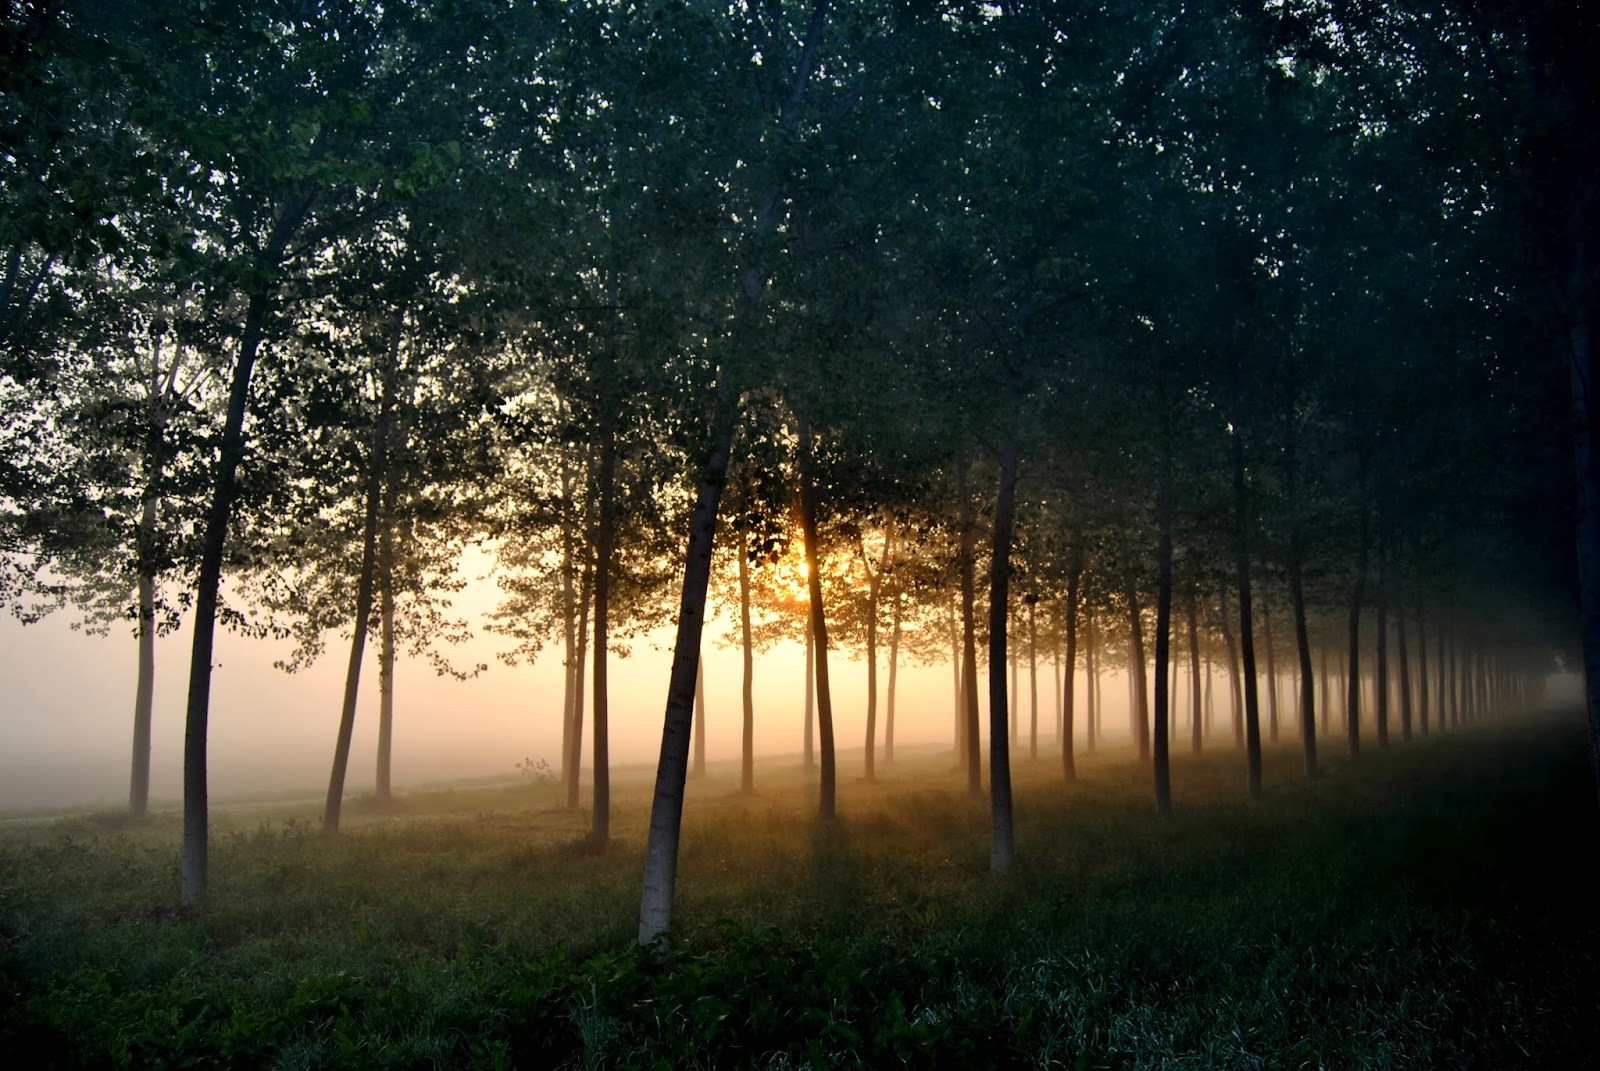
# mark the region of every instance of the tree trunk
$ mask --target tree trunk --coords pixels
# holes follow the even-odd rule
[[[1487,716],[1486,697],[1485,658],[1481,644],[1474,642],[1469,649],[1467,657],[1468,684],[1470,700],[1470,710],[1473,721],[1483,720]]]
[[[1001,448],[999,482],[993,533],[990,582],[989,646],[991,829],[991,871],[1005,874],[1015,862],[1011,784],[1006,718],[1007,708],[1007,687],[1004,675],[1008,660],[1006,628],[1009,608],[1009,571],[1018,460],[1018,449],[1014,442]]]
[[[1209,739],[1213,730],[1213,716],[1214,712],[1213,691],[1215,670],[1208,652],[1204,659],[1204,668],[1205,684],[1203,705],[1204,709],[1204,733]]]
[[[882,560],[875,571],[867,561],[863,546],[862,559],[868,571],[867,623],[866,632],[867,680],[865,779],[870,782],[875,780],[875,774],[878,682],[877,677],[877,624],[882,578],[887,569],[892,549],[893,531],[892,524],[886,528]]]
[[[574,738],[577,698],[581,675],[581,668],[577,654],[577,637],[576,554],[573,512],[576,500],[576,478],[565,450],[562,450],[560,480],[562,499],[561,524],[562,563],[561,567],[564,655],[563,719],[562,724],[561,781],[569,809],[574,808],[578,797],[576,760],[580,752]],[[565,401],[558,401],[558,418],[565,419]]]
[[[1161,446],[1158,474],[1156,513],[1158,530],[1157,557],[1158,570],[1154,681],[1155,689],[1154,734],[1152,760],[1153,787],[1157,814],[1162,819],[1170,818],[1172,810],[1169,758],[1169,735],[1172,693],[1169,673],[1173,571],[1172,566],[1172,444],[1168,408],[1163,397],[1160,414]]]
[[[155,613],[155,580],[145,563],[149,561],[148,549],[153,545],[159,498],[152,493],[143,498],[138,534],[140,562],[140,574],[138,578],[137,673],[130,776],[129,813],[132,818],[143,818],[148,814],[153,707],[156,626]]]
[[[639,944],[658,947],[671,923],[696,678],[718,510],[736,423],[736,395],[724,371],[718,375],[710,450],[696,489],[696,499],[691,520],[660,754],[647,841],[639,926]]]
[[[610,571],[615,541],[614,494],[615,472],[615,438],[612,414],[606,401],[602,399],[597,408],[596,430],[598,439],[597,496],[594,549],[594,614],[592,768],[593,796],[590,841],[600,848],[608,844],[610,828],[609,757],[609,693],[608,668]]]
[[[1401,740],[1408,743],[1412,737],[1412,717],[1410,662],[1408,656],[1404,602],[1400,595],[1399,582],[1391,577],[1391,599],[1395,612],[1396,638],[1398,662],[1398,687],[1400,706]]]
[[[1270,602],[1264,598],[1261,604],[1263,637],[1266,660],[1266,689],[1268,704],[1268,740],[1275,744],[1279,738],[1278,685],[1279,679],[1276,667],[1275,650],[1270,612]]]
[[[1233,484],[1235,503],[1235,547],[1239,608],[1240,651],[1242,663],[1241,681],[1244,691],[1245,739],[1247,758],[1247,787],[1249,798],[1258,799],[1261,793],[1261,746],[1254,642],[1250,561],[1250,538],[1252,518],[1246,486],[1243,441],[1236,421],[1232,438]]]
[[[1445,637],[1441,641],[1441,703],[1448,687],[1448,714],[1450,727],[1459,729],[1461,725],[1461,714],[1460,695],[1458,685],[1458,639],[1453,608],[1448,621],[1448,630]],[[1444,723],[1444,718],[1442,714],[1441,727]]]
[[[800,479],[801,518],[807,567],[812,628],[815,639],[815,669],[817,710],[821,755],[819,813],[825,821],[836,816],[836,773],[834,735],[828,667],[828,641],[821,583],[821,568],[817,532],[819,509],[813,451],[813,433],[808,414],[802,408],[796,414],[799,433],[798,464]]]
[[[1291,550],[1290,584],[1291,590],[1291,606],[1298,664],[1297,683],[1299,694],[1300,717],[1299,722],[1304,772],[1307,778],[1317,778],[1319,770],[1318,761],[1315,683],[1305,609],[1305,601],[1300,564]]]
[[[1099,691],[1098,664],[1096,647],[1097,631],[1092,614],[1085,621],[1086,725],[1085,751],[1087,755],[1095,755],[1099,732]]]
[[[1600,438],[1595,434],[1600,415],[1600,392],[1595,386],[1596,363],[1591,350],[1590,322],[1586,307],[1593,302],[1579,302],[1582,295],[1592,292],[1592,269],[1587,262],[1590,242],[1589,224],[1584,222],[1594,197],[1579,187],[1573,195],[1568,222],[1570,257],[1567,285],[1568,302],[1575,306],[1569,318],[1566,340],[1569,358],[1575,480],[1575,532],[1578,569],[1587,721],[1593,774],[1600,793]]]
[[[1070,782],[1076,779],[1074,745],[1074,702],[1077,655],[1077,624],[1082,566],[1082,551],[1075,548],[1071,560],[1064,617],[1066,647],[1062,680],[1062,729],[1061,736],[1064,778]]]
[[[1129,675],[1138,758],[1141,762],[1150,760],[1150,717],[1141,608],[1139,604],[1136,582],[1131,567],[1124,574],[1125,595],[1128,605],[1130,633],[1130,654]]]
[[[692,777],[703,778],[706,772],[706,701],[702,650],[697,657],[696,667],[693,733],[693,760]]]
[[[738,563],[742,662],[742,703],[743,727],[741,757],[741,792],[747,795],[753,794],[753,727],[754,723],[753,700],[753,650],[750,608],[749,547],[741,532]]]
[[[1202,668],[1199,649],[1197,612],[1195,591],[1191,585],[1187,593],[1188,656],[1191,670],[1191,751],[1198,756],[1202,751],[1202,715],[1203,709],[1202,686]]]
[[[894,590],[892,596],[892,614],[889,661],[886,700],[884,761],[891,766],[894,761],[894,746],[895,712],[898,658],[902,627],[902,612],[903,608],[901,594],[898,590]]]
[[[1320,643],[1319,648],[1319,656],[1321,687],[1321,714],[1320,721],[1322,734],[1327,735],[1330,731],[1330,712],[1333,706],[1330,679],[1328,654],[1330,646],[1326,643]]]
[[[816,764],[814,742],[815,737],[814,716],[815,703],[814,699],[815,659],[814,638],[808,609],[805,631],[805,668],[803,730],[803,767],[808,772],[814,769]]]
[[[1380,749],[1388,748],[1388,718],[1390,691],[1388,664],[1387,614],[1388,608],[1388,538],[1386,530],[1386,518],[1382,517],[1380,505],[1380,528],[1377,558],[1378,575],[1374,594],[1376,606],[1375,699],[1376,740]]]
[[[588,651],[589,617],[593,594],[593,559],[585,549],[579,580],[578,617],[573,668],[572,735],[569,742],[571,777],[568,783],[567,809],[575,811],[580,807],[581,749],[584,720],[585,676],[584,671]],[[593,530],[592,520],[587,510],[583,529],[585,546]]]
[[[953,727],[954,749],[957,767],[964,770],[966,762],[965,697],[962,672],[962,657],[961,630],[957,624],[957,611],[960,601],[959,596],[949,610],[949,634],[952,656],[951,665],[953,680]]]
[[[1418,649],[1417,659],[1418,665],[1418,704],[1417,708],[1419,732],[1425,738],[1429,732],[1429,706],[1430,702],[1429,681],[1429,669],[1427,653],[1426,630],[1423,602],[1419,597],[1416,614],[1416,622]]]
[[[353,629],[341,712],[324,814],[324,832],[330,836],[338,833],[365,645],[373,606],[377,556],[380,501],[387,478],[388,435],[391,412],[392,368],[397,360],[403,322],[396,325],[387,360],[378,377],[380,400],[370,457],[362,535],[362,548]]]
[[[1009,738],[1010,744],[1013,749],[1019,746],[1020,740],[1018,724],[1019,705],[1018,672],[1017,654],[1015,646],[1008,644],[1008,650],[1010,681],[1008,696]],[[1005,627],[1008,637],[1013,630],[1013,622],[1009,613]]]
[[[1051,669],[1053,692],[1053,704],[1055,728],[1055,733],[1058,746],[1062,744],[1062,735],[1064,720],[1064,715],[1061,690],[1062,656],[1061,648],[1057,647],[1051,652]]]
[[[965,705],[965,728],[968,792],[974,798],[982,795],[982,769],[980,745],[975,632],[975,555],[976,529],[966,488],[963,468],[960,484],[962,497],[960,528],[958,539],[958,568],[961,586],[963,663],[962,682]]]
[[[1175,737],[1179,726],[1178,715],[1180,704],[1179,695],[1181,694],[1178,682],[1181,665],[1181,656],[1174,647],[1169,645],[1169,691],[1168,689],[1170,715],[1169,720],[1169,733],[1171,737]]]
[[[1304,551],[1298,478],[1298,421],[1291,408],[1286,421],[1285,448],[1286,495],[1289,501],[1288,568],[1292,619],[1299,670],[1298,676],[1301,736],[1304,772],[1309,779],[1318,776],[1317,734],[1315,693],[1304,589],[1303,566]],[[1324,732],[1327,716],[1326,661],[1325,648],[1322,670]]]
[[[725,365],[717,375],[710,447],[697,487],[691,524],[658,773],[647,844],[638,942],[663,952],[672,912],[692,713],[718,509],[737,422],[739,393]],[[812,72],[827,12],[827,0],[813,0],[809,24],[778,124],[781,131],[792,124]],[[776,231],[780,189],[775,185],[762,191],[757,199],[755,236],[764,241]],[[741,310],[758,310],[768,282],[760,264],[751,264],[739,279]],[[825,782],[831,779],[831,721],[823,707]],[[818,630],[817,643],[824,653],[819,662],[819,680],[825,681],[826,633]],[[814,610],[819,608],[820,583],[813,560],[811,578]],[[809,464],[809,426],[802,422],[803,464]],[[734,351],[743,350],[740,326],[747,319],[743,314],[735,325]],[[777,56],[768,76],[779,83]],[[809,560],[815,532],[807,532]]]
[[[1244,747],[1243,692],[1238,651],[1227,609],[1226,588],[1219,593],[1219,609],[1221,628],[1229,661],[1229,671],[1231,702],[1231,722],[1236,750]]]
[[[1444,624],[1441,620],[1434,628],[1438,635],[1438,653],[1434,657],[1434,681],[1438,686],[1438,732],[1445,732],[1446,728],[1450,728],[1450,678],[1446,664],[1446,649],[1450,640]]]
[[[379,663],[380,701],[375,783],[375,799],[380,806],[387,807],[392,803],[392,750],[394,695],[395,637],[394,617],[395,611],[393,569],[393,510],[386,510],[380,527],[377,580],[380,622],[380,646]],[[386,480],[385,503],[393,497]]]
[[[1346,693],[1348,750],[1351,755],[1359,754],[1360,747],[1360,688],[1361,682],[1359,632],[1359,624],[1364,595],[1368,557],[1368,513],[1366,501],[1366,460],[1363,454],[1360,466],[1360,491],[1359,508],[1361,513],[1356,576],[1349,607],[1348,626],[1349,663]]]
[[[196,909],[204,900],[208,878],[208,793],[207,754],[210,679],[213,666],[214,634],[226,537],[237,492],[237,471],[245,450],[244,424],[253,369],[264,335],[272,299],[266,288],[250,295],[230,384],[229,398],[212,485],[212,494],[205,524],[196,587],[193,637],[185,720],[183,788],[184,798],[181,855],[181,904]],[[276,220],[258,264],[276,273],[289,241],[312,206],[311,196],[293,197]]]
[[[1038,752],[1038,708],[1037,653],[1036,647],[1037,639],[1035,603],[1029,600],[1028,605],[1029,669],[1030,697],[1030,735],[1029,754],[1030,760],[1036,760]]]

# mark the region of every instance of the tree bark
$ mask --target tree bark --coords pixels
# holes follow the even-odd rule
[[[394,695],[395,637],[395,611],[393,565],[393,527],[392,510],[384,510],[385,515],[380,522],[377,581],[380,623],[380,646],[379,661],[380,705],[375,780],[375,799],[380,806],[386,807],[392,804],[392,750]],[[386,481],[385,502],[391,498],[389,487],[390,481]]]
[[[1375,726],[1376,740],[1380,749],[1388,748],[1388,721],[1390,690],[1388,659],[1387,613],[1388,609],[1388,542],[1385,517],[1380,516],[1380,528],[1377,558],[1378,575],[1374,594],[1376,606],[1375,667]]]
[[[1202,753],[1202,716],[1203,710],[1202,687],[1202,668],[1199,649],[1196,598],[1194,588],[1189,586],[1186,603],[1188,635],[1188,655],[1191,671],[1191,751],[1197,755]]]
[[[1134,575],[1131,567],[1124,573],[1124,592],[1128,604],[1130,635],[1130,654],[1129,677],[1132,694],[1132,711],[1138,758],[1141,762],[1150,760],[1150,712],[1142,617]]]
[[[144,818],[148,812],[155,662],[156,621],[155,616],[155,578],[146,564],[148,551],[154,540],[159,500],[155,494],[147,493],[141,505],[141,517],[137,536],[140,548],[140,573],[138,580],[137,670],[130,778],[129,813],[132,818]]]
[[[1228,613],[1225,587],[1219,594],[1219,618],[1229,662],[1229,671],[1231,706],[1230,716],[1236,750],[1244,747],[1243,691],[1238,650]]]
[[[1051,653],[1051,669],[1053,688],[1053,702],[1055,733],[1058,746],[1062,744],[1062,733],[1064,721],[1064,715],[1061,690],[1062,654],[1061,650],[1058,646]]]
[[[639,944],[659,948],[671,924],[696,679],[718,510],[736,424],[737,404],[725,370],[717,378],[710,449],[697,486],[690,527],[662,739],[647,841],[639,926]]]
[[[1028,615],[1030,706],[1030,731],[1029,754],[1030,760],[1036,760],[1038,753],[1038,692],[1037,669],[1037,639],[1035,602],[1028,601]]]
[[[1360,750],[1360,697],[1361,685],[1359,625],[1363,601],[1368,560],[1368,509],[1366,499],[1366,458],[1363,453],[1360,464],[1360,487],[1359,508],[1361,513],[1356,576],[1350,601],[1348,621],[1348,639],[1349,661],[1346,693],[1347,715],[1347,737],[1349,754],[1356,755]]]
[[[891,766],[894,761],[895,713],[898,659],[902,628],[902,613],[903,607],[901,593],[895,589],[892,594],[892,614],[888,676],[886,697],[884,761]]]
[[[592,769],[593,795],[590,841],[601,848],[609,842],[610,820],[609,763],[609,692],[608,669],[610,572],[615,542],[614,492],[615,474],[615,433],[612,415],[607,402],[603,398],[597,408],[596,430],[598,439],[597,490],[594,559],[594,613]]]
[[[1018,449],[1015,443],[1007,443],[1000,451],[999,482],[991,552],[989,640],[991,853],[991,872],[999,873],[1009,872],[1015,861],[1011,783],[1007,726],[1007,686],[1005,675],[1008,660],[1006,631],[1009,607],[1009,577],[1018,459]]]
[[[1321,692],[1321,711],[1320,722],[1322,735],[1327,735],[1330,731],[1330,712],[1333,706],[1329,670],[1329,645],[1325,643],[1319,643],[1319,665]]]
[[[1448,655],[1448,668],[1446,680],[1441,685],[1441,696],[1448,686],[1448,701],[1449,723],[1452,728],[1460,729],[1462,722],[1462,713],[1458,666],[1458,638],[1453,608],[1448,623],[1447,639],[1442,641],[1441,660],[1441,673],[1445,672],[1445,660],[1446,648]]]
[[[226,537],[237,492],[237,471],[246,447],[243,430],[252,376],[273,299],[266,289],[250,294],[231,381],[228,402],[203,537],[201,559],[196,581],[194,628],[185,716],[183,829],[181,851],[181,903],[188,908],[198,908],[204,900],[208,879],[208,824],[207,749],[210,687],[217,607]],[[288,242],[312,207],[312,197],[292,197],[275,222],[258,263],[275,272],[281,265]]]
[[[1170,416],[1164,398],[1161,404],[1161,453],[1158,471],[1156,512],[1158,532],[1157,543],[1157,602],[1154,676],[1155,698],[1152,774],[1157,815],[1163,819],[1171,818],[1172,808],[1169,757],[1169,735],[1172,693],[1169,674],[1173,572],[1172,521],[1172,453]]]
[[[1303,566],[1304,551],[1299,488],[1298,421],[1291,409],[1286,421],[1285,442],[1285,481],[1289,507],[1288,556],[1287,566],[1291,601],[1291,611],[1299,669],[1298,675],[1301,741],[1304,773],[1310,779],[1318,776],[1316,701],[1304,589]],[[1326,662],[1324,649],[1322,672],[1324,732],[1327,714]]]
[[[1204,674],[1205,678],[1204,699],[1204,734],[1209,738],[1213,730],[1213,715],[1214,711],[1213,692],[1214,676],[1215,670],[1208,652],[1204,658]]]
[[[1082,551],[1074,547],[1069,571],[1066,604],[1064,618],[1066,647],[1062,680],[1062,731],[1063,773],[1068,782],[1076,780],[1074,730],[1074,706],[1077,653],[1077,626],[1082,568]]]
[[[366,639],[373,607],[377,554],[380,501],[387,478],[388,438],[392,399],[392,369],[397,358],[403,324],[397,322],[385,365],[378,376],[380,398],[378,415],[371,451],[362,535],[362,549],[352,638],[334,756],[324,814],[324,832],[330,836],[338,833]]]
[[[961,630],[956,622],[960,600],[958,595],[955,605],[949,607],[949,634],[952,656],[951,665],[953,680],[953,728],[954,750],[958,769],[964,770],[966,762],[965,695],[962,671],[962,655]]]
[[[567,785],[567,809],[577,811],[580,805],[581,765],[581,749],[584,719],[585,677],[584,669],[588,653],[590,613],[593,596],[593,560],[588,549],[593,530],[592,514],[587,508],[583,528],[583,559],[579,577],[578,614],[574,660],[572,671],[573,681],[570,751],[571,777]]]
[[[1084,627],[1085,657],[1085,755],[1095,755],[1098,741],[1099,721],[1098,701],[1099,697],[1096,628],[1093,616],[1092,612],[1085,614]]]
[[[1010,680],[1008,702],[1010,742],[1012,747],[1020,747],[1019,717],[1020,709],[1020,690],[1018,686],[1018,658],[1015,646],[1008,643],[1008,649]],[[1012,614],[1008,611],[1006,626],[1008,637],[1012,629]]]
[[[1430,702],[1429,679],[1429,668],[1427,652],[1425,613],[1422,599],[1419,597],[1416,612],[1416,622],[1418,649],[1417,659],[1418,665],[1418,726],[1421,735],[1425,737],[1429,734]]]
[[[1278,687],[1279,679],[1276,668],[1275,649],[1270,612],[1270,601],[1264,597],[1261,602],[1262,633],[1266,659],[1266,673],[1265,677],[1268,706],[1268,740],[1275,744],[1279,738]]]
[[[753,794],[753,728],[754,722],[753,699],[753,648],[750,609],[749,546],[741,532],[738,565],[742,662],[742,702],[743,724],[741,759],[741,792],[747,795]]]
[[[822,593],[820,556],[817,531],[819,506],[814,459],[813,432],[809,416],[802,407],[796,413],[799,434],[798,459],[802,527],[807,568],[812,630],[815,640],[815,668],[817,715],[821,755],[819,813],[824,820],[832,820],[836,815],[836,771],[834,737],[828,665],[828,638]]]
[[[702,650],[697,658],[696,666],[693,733],[693,762],[692,775],[696,778],[704,778],[706,771],[706,701]]]
[[[1235,503],[1235,541],[1236,571],[1239,601],[1239,636],[1242,667],[1240,680],[1244,691],[1245,739],[1247,759],[1247,790],[1250,799],[1258,799],[1261,793],[1262,763],[1260,733],[1260,718],[1253,630],[1253,614],[1250,563],[1250,538],[1253,516],[1250,509],[1245,477],[1244,450],[1237,420],[1232,436],[1233,484]]]
[[[815,738],[814,713],[815,703],[814,695],[815,665],[814,638],[808,609],[805,630],[805,669],[803,727],[803,768],[809,772],[815,768],[816,762],[814,742]]]
[[[976,529],[966,488],[964,476],[960,481],[962,500],[958,552],[958,567],[961,588],[963,661],[962,681],[965,709],[965,727],[968,791],[973,798],[982,795],[982,769],[980,744],[975,632],[975,555]]]
[[[1585,698],[1592,771],[1600,794],[1600,440],[1595,431],[1600,422],[1600,392],[1596,386],[1591,334],[1594,274],[1591,256],[1594,193],[1592,175],[1575,181],[1567,196],[1567,258],[1564,303],[1568,308],[1566,338],[1572,408],[1575,504],[1575,537],[1578,568]]]
[[[569,809],[575,807],[578,792],[576,762],[579,751],[574,739],[577,695],[581,673],[577,652],[576,550],[573,530],[575,522],[572,514],[576,497],[576,478],[564,448],[561,457],[560,483],[562,496],[561,529],[562,562],[561,566],[564,654],[563,718],[562,725],[561,780]],[[558,402],[558,418],[565,420],[565,400]]]
[[[882,578],[889,566],[893,540],[893,522],[886,527],[883,556],[876,571],[866,559],[865,548],[861,548],[863,561],[868,573],[867,627],[866,632],[867,684],[865,778],[869,782],[875,780],[877,709],[877,624]]]
[[[709,451],[697,487],[691,526],[657,779],[647,844],[639,929],[639,944],[663,952],[672,912],[692,712],[718,510],[736,426],[738,393],[725,366],[717,376]],[[813,0],[804,41],[777,124],[781,132],[796,122],[804,92],[814,71],[829,0]],[[779,188],[774,184],[757,197],[755,236],[763,241],[776,231]],[[746,268],[739,282],[742,310],[757,310],[767,286],[766,273],[758,263]],[[823,713],[825,783],[831,779],[831,720]],[[817,632],[819,681],[825,681],[826,633]],[[820,585],[814,562],[810,562],[813,610],[820,609]],[[766,74],[769,88],[781,83],[776,55]],[[735,326],[734,349],[741,349],[739,324],[746,321],[743,315]],[[802,422],[803,436],[808,453],[810,427]],[[810,559],[814,532],[809,532],[807,551]]]
[[[1402,742],[1408,742],[1412,739],[1413,719],[1410,667],[1407,644],[1406,617],[1398,581],[1391,576],[1391,603],[1394,607],[1398,664],[1397,682],[1400,705],[1400,725]]]

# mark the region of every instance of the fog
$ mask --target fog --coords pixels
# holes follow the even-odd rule
[[[136,647],[131,627],[97,637],[73,630],[65,612],[26,628],[10,618],[0,624],[0,672],[8,684],[0,701],[0,810],[125,806],[128,785]],[[437,675],[425,660],[397,663],[393,767],[396,789],[482,777],[516,778],[524,758],[560,766],[561,651],[553,644],[531,665],[506,666],[495,655],[509,644],[478,629],[478,637],[451,653],[457,664],[489,663],[482,675],[464,682]],[[273,666],[292,650],[287,641],[263,641],[219,631],[212,691],[209,742],[210,795],[219,802],[262,794],[326,792],[349,642],[333,636],[321,661],[294,675]],[[611,659],[612,765],[655,764],[660,742],[673,632],[666,628],[627,642],[629,654]],[[789,641],[757,656],[755,675],[757,782],[761,761],[796,761],[803,743],[804,647]],[[175,805],[180,796],[184,708],[191,634],[186,626],[158,642],[151,784],[155,806]],[[896,746],[949,745],[952,738],[951,666],[900,664],[896,693]],[[725,610],[706,626],[707,759],[737,760],[740,750],[740,652],[722,640],[728,626]],[[855,776],[865,738],[866,665],[835,650],[830,659],[841,776]],[[378,681],[375,643],[368,642],[346,794],[371,792],[374,778]],[[1102,732],[1111,746],[1128,739],[1128,685],[1124,673],[1101,675]],[[1058,755],[1055,734],[1058,688],[1050,659],[1041,651],[1038,684],[1040,753]],[[475,579],[455,600],[470,619],[493,607],[497,594],[491,580]],[[1217,741],[1230,744],[1227,679],[1218,669],[1213,678]],[[1581,703],[1581,679],[1562,672],[1546,682],[1547,702]],[[1174,750],[1187,748],[1187,668],[1175,695]],[[1020,680],[1022,756],[1026,756],[1030,691],[1025,666]],[[1292,736],[1292,684],[1286,676],[1280,692],[1283,735]],[[883,746],[887,654],[880,652],[878,742]],[[1077,738],[1084,743],[1082,679],[1080,672]],[[980,687],[981,725],[987,737],[986,687]],[[585,762],[590,754],[590,718],[585,718]],[[1342,703],[1335,703],[1333,723],[1343,726]]]
[[[8,683],[0,703],[0,809],[126,804],[137,649],[131,628],[116,628],[104,638],[72,631],[70,615],[61,614],[29,627],[8,619],[0,627],[0,672]],[[504,666],[494,654],[508,644],[479,630],[478,638],[450,652],[457,664],[489,663],[479,678],[463,681],[437,676],[425,661],[399,661],[396,671],[394,783],[398,787],[489,775],[514,777],[524,757],[560,765],[561,652],[550,645],[534,665]],[[254,640],[219,630],[209,729],[210,794],[219,801],[263,792],[325,792],[337,724],[349,643],[332,636],[324,657],[309,669],[290,675],[272,665],[292,650],[287,642]],[[611,658],[611,753],[614,766],[657,761],[670,659],[670,629],[628,642],[629,656]],[[157,643],[151,798],[174,803],[180,795],[184,709],[192,633],[186,625]],[[758,655],[755,680],[757,754],[798,754],[803,742],[804,648],[796,641]],[[897,685],[896,742],[905,746],[951,741],[950,668],[901,666]],[[709,760],[738,758],[740,744],[740,653],[716,641],[727,625],[721,618],[708,624],[705,651]],[[837,741],[841,754],[864,745],[866,667],[835,652],[831,660]],[[368,642],[347,793],[371,791],[375,758],[378,680],[375,644]],[[456,600],[469,617],[492,605],[496,594],[490,582],[479,580]],[[1041,741],[1054,738],[1051,682],[1040,664]],[[879,730],[881,740],[887,673],[880,673]]]

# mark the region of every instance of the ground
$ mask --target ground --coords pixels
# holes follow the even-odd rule
[[[971,801],[947,753],[905,757],[868,785],[842,760],[838,822],[814,819],[814,790],[797,764],[757,769],[758,796],[740,797],[732,766],[690,784],[672,952],[660,961],[633,949],[650,783],[639,774],[618,777],[615,841],[601,852],[585,846],[586,815],[556,811],[549,786],[531,782],[409,795],[388,812],[356,799],[338,839],[322,837],[306,804],[219,811],[212,849],[212,886],[205,910],[193,916],[177,908],[177,819],[84,815],[0,826],[0,1052],[28,1053],[37,1067],[1102,1067],[1331,1068],[1600,1067],[1600,937],[1592,902],[1599,827],[1580,714],[1554,712],[1346,758],[1327,740],[1323,778],[1304,780],[1295,744],[1268,749],[1264,799],[1245,801],[1243,756],[1229,747],[1173,754],[1175,817],[1156,819],[1147,769],[1125,753],[1086,758],[1069,786],[1053,758],[1017,764],[1017,869],[1001,878],[988,874],[987,797]]]

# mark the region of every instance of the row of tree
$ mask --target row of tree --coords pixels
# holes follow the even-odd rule
[[[879,627],[886,617],[891,681],[901,656],[951,660],[969,786],[982,791],[978,683],[987,664],[993,868],[1012,865],[1008,641],[1041,622],[1063,655],[1063,711],[1076,710],[1073,668],[1123,615],[1138,718],[1160,814],[1167,814],[1175,633],[1198,668],[1202,635],[1228,648],[1251,795],[1259,793],[1261,708],[1259,636],[1286,649],[1307,774],[1317,772],[1317,664],[1334,651],[1354,685],[1371,669],[1379,742],[1396,695],[1403,734],[1428,682],[1426,644],[1483,708],[1525,694],[1571,644],[1572,468],[1584,592],[1600,584],[1587,338],[1594,311],[1590,18],[1573,5],[1371,4],[1341,0],[1086,5],[1066,2],[500,3],[97,3],[13,5],[4,17],[4,186],[0,198],[0,477],[7,600],[26,618],[71,601],[101,624],[129,617],[141,642],[131,807],[147,802],[152,638],[187,614],[194,628],[185,739],[183,900],[198,905],[207,886],[206,732],[215,623],[294,636],[300,665],[342,628],[351,648],[325,819],[336,831],[364,647],[376,629],[382,694],[379,796],[387,797],[394,658],[406,646],[455,674],[448,643],[470,633],[448,605],[462,548],[482,540],[498,554],[505,599],[492,624],[523,658],[557,642],[568,667],[562,765],[574,803],[585,717],[593,743],[593,836],[609,837],[608,662],[632,634],[676,624],[639,936],[654,943],[669,926],[702,638],[715,566],[745,652],[745,786],[750,788],[752,652],[786,628],[781,605],[802,577],[825,817],[836,807],[830,651],[857,644],[869,663],[868,739],[875,739]],[[1360,746],[1362,688],[1344,688],[1349,748]]]

